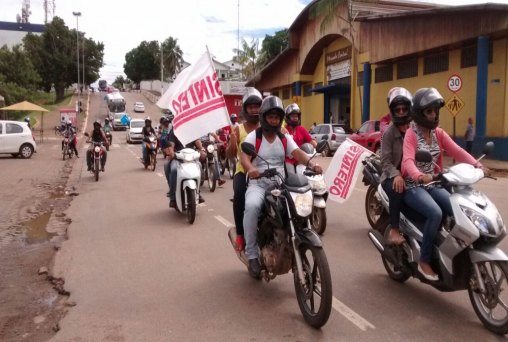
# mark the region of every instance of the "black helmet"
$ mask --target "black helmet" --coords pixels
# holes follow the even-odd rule
[[[145,125],[151,125],[151,121],[152,122],[150,117],[149,116],[145,118]]]
[[[299,126],[301,123],[301,111],[299,107],[296,103],[295,103],[288,105],[285,110],[285,120],[287,124],[293,127]],[[291,120],[289,116],[291,115],[289,114],[296,114],[294,113],[298,114],[298,119],[296,122]]]
[[[413,98],[412,110],[413,118],[415,122],[422,126],[430,129],[434,129],[438,126],[439,122],[439,109],[444,106],[444,100],[440,93],[434,88],[422,88],[417,90]],[[436,117],[434,121],[431,121],[426,118],[424,111],[429,108],[436,108]]]
[[[94,128],[101,128],[101,124],[99,120],[95,120],[93,124]]]
[[[247,112],[247,106],[250,104],[256,104],[261,105],[263,99],[261,94],[257,89],[253,88],[249,88],[246,93],[243,97],[242,102],[242,106],[243,114],[246,120],[251,123],[257,123],[259,120],[259,114],[251,114]]]
[[[109,119],[108,118],[104,118],[106,119],[104,120],[106,124],[109,123]]]
[[[235,124],[236,123],[238,119],[237,114],[233,113],[230,115],[230,119],[233,124]]]
[[[391,119],[395,126],[408,124],[411,120],[410,111],[412,103],[412,96],[410,92],[406,89],[399,86],[398,88],[391,92],[388,103],[390,109]],[[400,105],[403,105],[407,107],[407,111],[404,116],[397,116],[395,112],[395,108]]]
[[[165,117],[167,118],[169,123],[173,123],[172,122],[174,118],[174,116],[172,112],[170,110],[170,114],[169,114]]]
[[[271,132],[275,132],[279,131],[282,124],[282,120],[284,119],[284,114],[285,114],[283,106],[282,101],[279,97],[275,96],[269,96],[262,100],[260,109],[260,113],[261,117],[260,120],[261,126],[263,130]],[[272,113],[277,113],[280,117],[280,121],[277,126],[273,126],[269,124],[266,120],[266,116]]]
[[[161,116],[160,123],[163,124],[169,125],[170,121],[171,122],[169,118],[167,117],[169,116],[163,116],[162,118]]]

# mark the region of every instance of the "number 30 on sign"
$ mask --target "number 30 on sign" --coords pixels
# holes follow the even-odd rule
[[[460,76],[453,74],[448,80],[448,89],[452,92],[457,92],[461,89],[462,85],[462,80]]]

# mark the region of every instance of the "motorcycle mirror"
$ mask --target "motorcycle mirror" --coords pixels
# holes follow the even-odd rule
[[[490,141],[486,143],[483,150],[483,154],[488,155],[490,155],[494,150],[494,146],[495,148],[494,142]]]
[[[418,162],[428,163],[432,162],[432,157],[431,153],[427,150],[418,150],[415,155],[415,160]]]
[[[252,144],[245,142],[244,142],[241,144],[241,148],[243,152],[250,156],[256,156],[257,154],[255,148]]]
[[[316,149],[317,153],[322,153],[325,149],[327,145],[327,141],[326,140],[322,140],[317,144]]]

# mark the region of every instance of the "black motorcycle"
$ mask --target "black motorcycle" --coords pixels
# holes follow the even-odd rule
[[[273,181],[272,186],[266,191],[264,208],[258,220],[258,242],[261,253],[260,261],[262,268],[261,277],[267,282],[279,275],[285,274],[292,270],[296,295],[299,306],[305,321],[314,328],[319,328],[327,322],[331,312],[332,302],[332,286],[329,266],[320,238],[312,229],[310,225],[310,217],[313,205],[313,195],[312,190],[305,176],[292,174],[285,178],[274,168],[269,167],[259,176]],[[250,156],[257,156],[254,145],[247,143],[242,143],[242,150]],[[234,227],[230,234],[230,239],[235,238]],[[311,175],[316,174],[310,170],[305,170],[306,174]],[[246,265],[248,260],[242,260]]]

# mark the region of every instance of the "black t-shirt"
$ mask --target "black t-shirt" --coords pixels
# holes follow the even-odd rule
[[[91,140],[95,142],[104,142],[103,136],[102,133],[102,129],[97,130],[95,129],[92,130]]]
[[[156,135],[154,130],[153,127],[149,126],[150,127],[144,126],[142,130],[143,136],[146,137],[150,135],[151,134]]]
[[[181,150],[185,147],[189,148],[193,148],[195,147],[195,143],[194,142],[188,143],[188,144],[184,146],[176,136],[173,129],[171,129],[166,137],[166,143],[173,143],[174,145],[174,151],[177,152]]]

